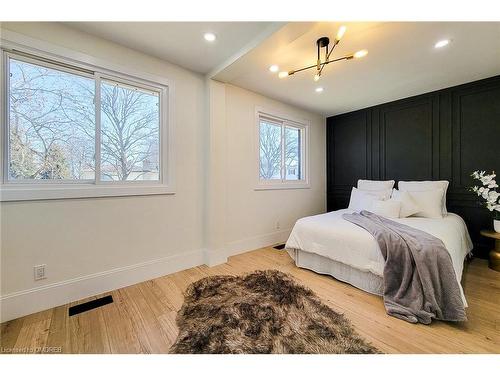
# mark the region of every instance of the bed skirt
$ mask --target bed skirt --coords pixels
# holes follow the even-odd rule
[[[340,281],[348,283],[355,287],[370,293],[381,296],[383,295],[383,277],[374,274],[370,272],[359,270],[342,263],[330,259],[316,254],[294,249],[287,249],[287,251],[294,260],[297,266],[303,268],[308,269],[317,273],[322,274],[329,275]]]

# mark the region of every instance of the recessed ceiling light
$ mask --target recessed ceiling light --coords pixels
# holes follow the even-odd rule
[[[216,40],[216,35],[214,33],[208,32],[204,34],[204,39],[209,42],[212,42]]]
[[[272,65],[269,67],[269,71],[273,72],[274,73],[279,71],[279,66],[277,65]]]
[[[444,40],[439,41],[435,44],[435,48],[441,48],[447,46],[450,42],[449,38]]]
[[[318,87],[314,90],[318,93],[324,92],[322,91],[324,90],[323,87]]]

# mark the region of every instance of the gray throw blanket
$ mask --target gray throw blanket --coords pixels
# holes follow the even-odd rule
[[[343,218],[363,228],[373,235],[378,243],[385,261],[384,272],[384,304],[388,314],[412,323],[430,324],[432,319],[452,321],[463,321],[467,320],[464,306],[450,255],[441,240],[423,231],[401,224],[367,211],[359,213],[344,214]]]

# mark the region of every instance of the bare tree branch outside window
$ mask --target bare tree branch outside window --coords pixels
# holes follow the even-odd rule
[[[261,121],[260,126],[260,175],[261,179],[269,180],[274,179],[281,179],[281,126],[266,122]]]
[[[292,127],[285,127],[285,157],[284,161],[285,167],[285,180],[300,180],[302,175],[300,157],[301,157],[300,153],[301,149],[300,144],[301,144],[300,135],[301,134],[300,129]]]
[[[94,129],[94,122],[79,117],[79,126],[76,126],[69,115],[77,102],[80,107],[93,108],[94,88],[93,80],[64,72],[11,59],[9,97],[10,153],[9,176],[13,179],[83,179],[83,170],[89,169],[93,162],[94,148],[93,137],[89,137],[83,129]]]
[[[102,139],[101,152],[101,173],[103,179],[118,180],[140,180],[145,174],[153,172],[158,180],[159,172],[159,96],[128,88],[103,82],[101,94],[101,135]]]
[[[95,82],[93,77],[87,77],[10,58],[9,97],[9,178],[23,180],[52,180],[61,179],[68,180],[95,179]],[[101,179],[106,180],[159,180],[159,142],[160,138],[159,115],[159,95],[131,87],[103,81],[101,87]]]
[[[260,160],[259,167],[261,180],[268,180],[282,179],[289,180],[297,180],[302,179],[300,147],[301,142],[300,137],[301,132],[299,128],[291,127],[273,123],[261,119],[259,133],[259,152]],[[282,152],[282,140],[284,137],[284,149]],[[283,162],[284,171],[282,171],[282,164]]]

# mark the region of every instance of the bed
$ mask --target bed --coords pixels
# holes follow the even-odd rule
[[[367,292],[379,295],[383,295],[383,277],[384,259],[377,243],[372,235],[362,228],[342,218],[342,214],[354,212],[348,209],[343,209],[324,214],[302,218],[297,221],[285,246],[298,267],[305,268],[321,274],[328,274],[339,280],[350,284]],[[392,220],[426,232],[442,240],[446,248],[450,254],[464,304],[467,305],[461,284],[465,256],[472,250],[472,243],[464,221],[460,216],[448,212],[444,217],[439,219],[416,217],[400,218]]]

